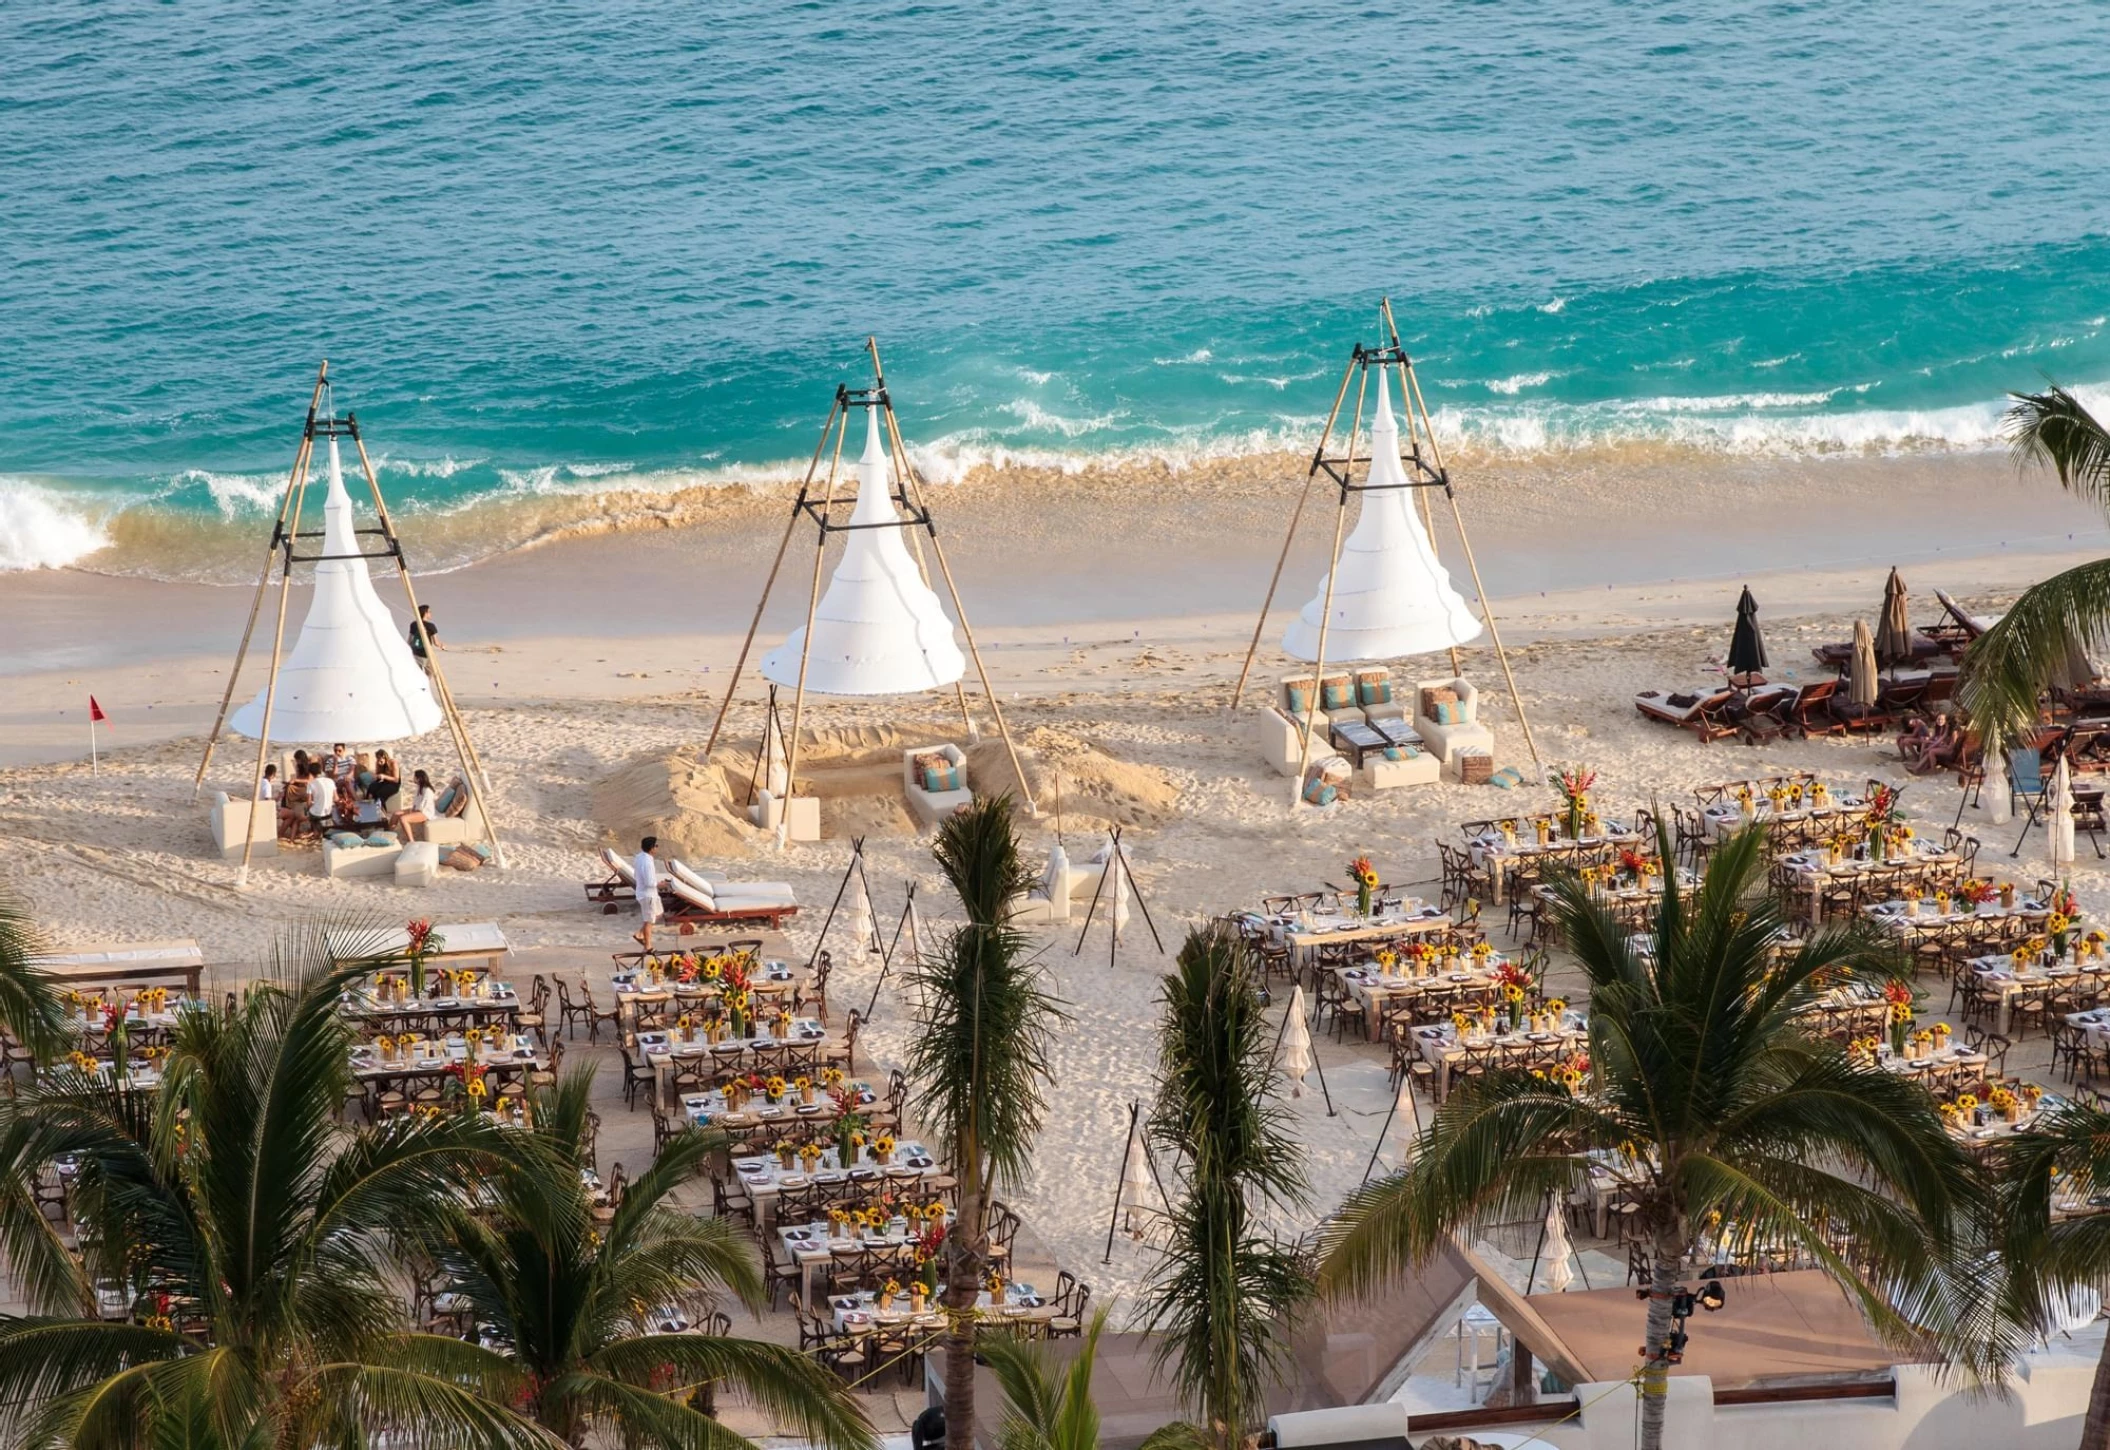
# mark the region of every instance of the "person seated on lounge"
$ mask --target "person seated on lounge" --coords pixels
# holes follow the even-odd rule
[[[356,756],[352,779],[356,795],[362,799],[371,799],[371,788],[376,777],[372,758],[367,752],[360,752]]]
[[[307,809],[310,824],[317,835],[326,834],[335,827],[338,819],[339,789],[335,777],[315,765],[311,765]]]
[[[278,779],[278,766],[274,763],[265,765],[262,777],[258,785],[256,798],[260,802],[277,802],[281,793],[281,783]]]
[[[1909,772],[1916,774],[1927,774],[1947,768],[1953,764],[1962,738],[1946,713],[1938,714],[1931,726],[1921,719],[1913,720],[1898,741],[1899,750]]]
[[[394,813],[389,820],[390,828],[395,830],[407,845],[414,837],[414,827],[438,815],[435,791],[428,773],[423,768],[414,772],[411,799],[404,810]]]
[[[349,759],[346,745],[340,742],[333,745],[331,749],[320,757],[319,766],[322,772],[334,779],[340,772],[344,763]]]
[[[375,753],[372,783],[367,788],[368,797],[388,808],[401,787],[400,768],[387,749],[378,749]]]
[[[282,839],[290,840],[298,837],[306,825],[310,775],[313,769],[312,764],[302,760],[296,767],[293,779],[285,783],[279,804],[279,834]]]

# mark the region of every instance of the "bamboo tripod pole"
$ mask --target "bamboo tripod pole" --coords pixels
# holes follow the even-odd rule
[[[1505,680],[1539,783],[1544,783],[1545,771],[1499,630],[1497,618],[1487,597],[1454,490],[1446,489],[1461,545]],[[1411,415],[1417,420],[1427,439],[1438,470],[1448,479],[1442,450],[1412,367],[1402,363],[1403,386],[1412,390]],[[1386,298],[1381,306],[1394,348],[1399,348],[1398,333],[1389,302]]]
[[[1352,361],[1344,371],[1333,405],[1284,538],[1242,668],[1226,713],[1234,713],[1240,702],[1295,535],[1305,509],[1350,382],[1356,364]]]
[[[301,439],[276,521],[271,545],[267,546],[266,558],[229,677],[194,780],[193,801],[199,795],[219,737],[226,720],[261,608],[278,545],[292,502],[296,481],[304,477],[312,452],[313,420],[326,384],[328,365],[326,358],[320,365]]]
[[[1366,368],[1358,383],[1356,408],[1351,429],[1347,437],[1347,450],[1336,516],[1336,526],[1322,604],[1322,614],[1317,643],[1313,689],[1308,693],[1305,717],[1299,731],[1299,764],[1293,780],[1290,806],[1293,814],[1302,799],[1305,772],[1309,765],[1312,729],[1322,692],[1334,587],[1338,569],[1349,496],[1348,480],[1352,480],[1355,447],[1367,392],[1368,373]]]
[[[839,405],[840,422],[827,476],[821,516],[822,524],[818,530],[804,630],[801,636],[801,652],[794,703],[791,737],[787,750],[786,799],[776,832],[776,843],[780,847],[787,841],[792,800],[796,790],[796,772],[800,749],[803,706],[813,626],[820,591],[827,536],[826,522],[832,512],[833,497],[847,428],[848,408]]]
[[[412,578],[360,431],[354,420],[349,427],[384,538],[394,559],[406,594],[414,627],[424,643],[427,671],[456,747],[458,760],[472,789],[472,798],[484,822],[484,837],[492,849],[494,862],[501,870],[506,867],[505,853],[494,826],[495,797],[488,775],[456,705],[439,659],[439,652],[425,628]]]
[[[834,426],[842,406],[839,397],[831,410],[794,503],[736,662],[721,705],[704,749],[704,760],[708,762],[721,732],[779,572],[821,459],[826,450],[829,433]]]
[[[991,684],[968,617],[934,526],[928,522],[929,512],[905,448],[885,385],[876,338],[868,338],[867,347],[873,362],[875,382],[880,391],[888,433],[916,508],[923,515],[933,551],[982,687],[1020,787],[1029,816],[1037,817],[1039,813],[999,700]]]
[[[290,486],[292,500],[290,528],[283,537],[281,560],[281,585],[263,715],[258,734],[258,745],[253,783],[249,795],[249,809],[254,813],[267,760],[290,588],[292,555],[298,535],[308,474],[303,470],[296,485]],[[242,858],[235,883],[237,891],[246,888],[253,853],[254,823],[246,827]],[[307,431],[312,437],[312,417]],[[312,446],[307,454],[312,458]]]

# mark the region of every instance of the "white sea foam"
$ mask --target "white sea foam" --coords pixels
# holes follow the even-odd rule
[[[1553,380],[1559,374],[1542,372],[1516,374],[1503,379],[1488,381],[1485,385],[1489,391],[1500,395],[1514,396],[1526,388],[1540,387]]]
[[[51,487],[25,479],[0,477],[0,571],[66,567],[105,547],[110,540],[103,519],[83,501]]]
[[[1559,314],[1564,310],[1567,304],[1567,299],[1556,296],[1548,302],[1537,307],[1538,311],[1551,315]]]
[[[1071,418],[1051,412],[1030,399],[1014,399],[1004,404],[1004,409],[1027,427],[1057,432],[1066,437],[1079,437],[1111,427],[1127,415],[1117,412],[1084,418]]]

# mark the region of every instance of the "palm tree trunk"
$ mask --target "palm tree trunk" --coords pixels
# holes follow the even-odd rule
[[[974,1450],[975,1367],[974,1363],[975,1305],[982,1286],[985,1243],[980,1164],[976,1152],[961,1154],[958,1213],[946,1242],[946,1302],[948,1309],[945,1378],[946,1450]]]
[[[1658,1231],[1652,1245],[1651,1291],[1646,1322],[1646,1357],[1642,1371],[1639,1438],[1638,1450],[1662,1450],[1667,1398],[1668,1361],[1664,1356],[1664,1347],[1673,1330],[1671,1298],[1677,1287],[1683,1247],[1675,1235]]]
[[[2094,1376],[2082,1434],[2079,1441],[2079,1450],[2110,1450],[2110,1342],[2106,1342]]]

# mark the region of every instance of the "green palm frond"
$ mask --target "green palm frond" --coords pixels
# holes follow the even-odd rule
[[[661,1447],[665,1450],[757,1450],[752,1443],[716,1419],[659,1392],[583,1371],[567,1375],[550,1385],[545,1400],[565,1407],[583,1423],[598,1421],[620,1426],[622,1439],[628,1444]]]
[[[2077,660],[2101,654],[2110,642],[2110,560],[2095,560],[2055,575],[2026,589],[2005,614],[1969,645],[1963,663],[1958,695],[1973,724],[1999,740],[2014,740],[2037,719],[2039,697],[2046,688],[2068,681]]]
[[[1082,1333],[1066,1368],[1048,1345],[1000,1337],[987,1340],[980,1349],[1009,1404],[999,1435],[999,1450],[1098,1450],[1100,1421],[1091,1391],[1098,1344],[1108,1320],[1105,1308],[1095,1311]]]
[[[877,1438],[857,1399],[821,1364],[789,1347],[739,1337],[684,1333],[634,1337],[609,1344],[585,1360],[583,1368],[608,1380],[642,1388],[671,1368],[676,1383],[687,1386],[717,1384],[734,1386],[773,1421],[806,1441],[835,1450],[872,1450]]]
[[[1169,1207],[1167,1248],[1149,1279],[1139,1318],[1158,1337],[1157,1363],[1226,1443],[1257,1423],[1267,1391],[1287,1365],[1290,1329],[1312,1289],[1311,1264],[1265,1225],[1264,1211],[1271,1206],[1300,1207],[1308,1194],[1294,1122],[1279,1101],[1273,1072],[1274,1028],[1266,1019],[1250,952],[1236,935],[1218,926],[1189,932],[1162,987],[1158,1088],[1147,1125],[1151,1141],[1184,1170],[1184,1181]]]
[[[25,903],[10,893],[0,892],[0,1026],[43,1061],[58,1052],[61,1046],[59,991],[50,976],[36,965],[35,958],[44,945]]]
[[[355,1428],[367,1435],[384,1435],[438,1450],[561,1450],[565,1442],[546,1429],[447,1377],[405,1368],[362,1362],[322,1364],[307,1377],[307,1386],[325,1407],[326,1423]]]
[[[941,823],[932,851],[942,873],[960,899],[969,921],[981,925],[997,925],[1009,920],[1012,901],[1029,887],[1033,876],[1018,850],[1012,798],[1008,793],[978,800]]]
[[[2043,463],[2053,468],[2063,487],[2110,509],[2110,434],[2071,391],[2055,386],[2040,394],[2015,393],[2002,421],[2018,464]]]

